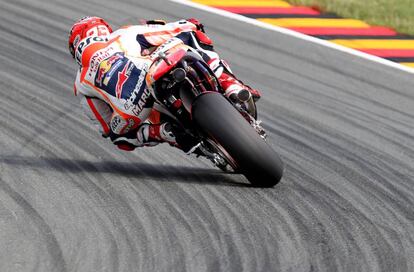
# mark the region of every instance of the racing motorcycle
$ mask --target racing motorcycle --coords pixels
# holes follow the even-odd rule
[[[224,171],[232,171],[243,174],[254,187],[273,187],[281,180],[283,169],[283,164],[279,156],[266,142],[266,132],[257,120],[256,106],[249,91],[239,93],[237,99],[225,97],[217,78],[214,73],[196,50],[184,44],[178,38],[174,38],[155,50],[151,55],[153,62],[149,69],[145,79],[152,95],[156,101],[155,108],[171,117],[194,143],[198,143],[188,153],[198,150],[196,153],[209,159],[218,167]]]

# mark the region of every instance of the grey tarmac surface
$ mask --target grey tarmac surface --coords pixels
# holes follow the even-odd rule
[[[323,47],[165,1],[126,1],[0,0],[0,271],[323,271],[414,271],[414,76]],[[247,181],[239,175],[221,173],[207,161],[188,156],[167,146],[143,149],[128,153],[116,150],[109,141],[101,138],[83,114],[72,88],[76,66],[67,52],[67,32],[74,20],[88,14],[104,16],[116,27],[136,23],[142,18],[162,18],[173,20],[189,17],[200,17],[216,44],[216,50],[229,62],[241,79],[263,91],[263,99],[259,102],[261,116],[273,145],[287,165],[283,181],[273,189],[254,189],[242,185]]]

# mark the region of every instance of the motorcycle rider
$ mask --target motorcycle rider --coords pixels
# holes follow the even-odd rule
[[[109,137],[120,149],[131,151],[137,147],[150,146],[165,142],[178,147],[186,152],[190,150],[194,143],[188,142],[184,134],[162,114],[153,108],[154,99],[150,94],[145,82],[145,76],[152,62],[150,55],[157,47],[165,43],[174,37],[197,50],[216,75],[225,95],[233,100],[251,95],[256,102],[260,97],[259,92],[245,85],[234,76],[226,62],[220,59],[217,53],[213,49],[213,44],[210,38],[205,34],[203,25],[195,18],[170,23],[154,20],[148,21],[143,25],[126,26],[113,32],[109,24],[100,17],[85,17],[76,22],[71,29],[69,37],[69,51],[79,65],[74,87],[75,95],[81,95],[81,104],[89,118],[96,124],[104,137]]]

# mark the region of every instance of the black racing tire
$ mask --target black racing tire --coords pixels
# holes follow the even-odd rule
[[[211,92],[202,94],[193,102],[192,111],[192,120],[213,140],[226,150],[236,164],[236,171],[244,174],[251,184],[256,187],[273,187],[281,180],[283,173],[283,164],[279,156],[259,135],[254,129],[231,104],[228,100],[218,93]]]

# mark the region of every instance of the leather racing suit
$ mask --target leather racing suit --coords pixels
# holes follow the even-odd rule
[[[196,49],[210,66],[215,73],[227,95],[243,87],[240,81],[236,80],[227,64],[219,58],[218,54],[214,52],[211,40],[205,35],[201,25],[196,21],[182,20],[166,24],[153,23],[144,25],[125,26],[105,37],[88,37],[80,41],[75,53],[76,60],[80,66],[76,78],[74,87],[76,95],[80,96],[82,106],[87,115],[99,129],[102,135],[111,139],[122,150],[132,150],[136,147],[148,145],[154,145],[160,142],[167,142],[186,151],[191,147],[178,142],[168,122],[161,122],[160,113],[153,109],[154,100],[146,86],[145,77],[152,62],[149,56],[154,49],[174,37],[181,39],[184,43]],[[254,93],[256,97],[260,97],[259,93]]]

